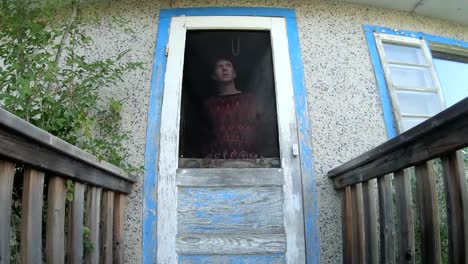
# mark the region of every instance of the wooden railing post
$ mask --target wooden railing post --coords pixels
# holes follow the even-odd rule
[[[378,246],[377,233],[376,198],[377,197],[375,189],[376,182],[375,180],[371,180],[362,184],[363,194],[364,219],[365,233],[365,263],[373,264],[374,263],[378,263]]]
[[[468,202],[467,187],[465,175],[464,164],[462,155],[460,151],[447,154],[441,158],[444,178],[447,209],[449,253],[449,263],[468,263],[467,253],[468,251]]]
[[[105,190],[107,191],[103,191],[102,197],[101,218],[102,228],[101,232],[101,236],[100,263],[108,264],[112,264],[113,258],[113,234],[114,198],[114,192]]]
[[[415,263],[415,251],[414,228],[414,221],[412,201],[411,182],[410,175],[407,170],[401,170],[394,173],[397,218],[397,233],[399,244],[399,263]]]
[[[124,264],[123,250],[124,228],[124,217],[125,201],[126,195],[121,193],[116,193],[114,197],[114,209],[113,232],[113,255],[114,253],[113,262],[115,264]]]
[[[21,240],[20,244],[21,250],[21,263],[26,264],[42,263],[42,246],[41,248],[42,240],[42,207],[44,180],[44,173],[27,167],[24,172],[24,178],[22,199],[21,222]]]
[[[6,264],[10,262],[10,228],[11,210],[12,194],[14,178],[15,168],[15,164],[6,161],[0,160],[0,226],[0,264]]]
[[[66,188],[65,179],[57,176],[54,176],[49,179],[48,188],[47,218],[46,235],[46,263],[56,264],[64,263],[65,259],[65,231],[64,233],[65,225],[65,210]]]
[[[421,228],[421,251],[422,263],[432,263],[437,264],[441,263],[440,226],[439,222],[438,203],[436,188],[435,174],[432,161],[429,161],[415,166],[417,182],[416,183],[416,188],[420,222]]]
[[[100,230],[99,226],[100,222],[100,213],[101,195],[102,189],[97,187],[90,187],[88,190],[87,200],[86,215],[86,225],[90,231],[89,239],[93,246],[93,250],[86,251],[85,258],[85,262],[91,264],[99,264],[100,245],[99,240],[100,234]]]
[[[352,187],[353,201],[354,220],[355,226],[354,224],[354,229],[356,233],[357,243],[357,247],[358,263],[365,263],[365,233],[366,231],[364,227],[364,212],[363,195],[362,184],[360,183]]]
[[[351,264],[357,263],[357,250],[356,236],[354,230],[353,204],[352,201],[352,193],[351,186],[346,187],[342,193],[342,224],[343,246],[343,263],[353,263]]]
[[[78,182],[74,182],[74,197],[72,202],[71,209],[69,225],[69,233],[68,237],[69,241],[69,255],[70,263],[74,264],[78,264],[83,263],[83,238],[84,200],[84,196],[85,186]]]
[[[393,199],[393,195],[391,179],[391,175],[385,175],[385,176],[378,178],[378,190],[379,204],[379,208],[380,236],[380,241],[381,263],[390,264],[395,262],[395,253],[394,230],[394,220]]]

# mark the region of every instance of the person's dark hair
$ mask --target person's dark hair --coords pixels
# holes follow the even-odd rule
[[[213,72],[215,68],[218,61],[222,60],[226,60],[230,62],[233,66],[234,70],[238,71],[235,63],[233,59],[233,58],[226,56],[218,56],[220,57],[215,57],[211,60],[210,65],[210,71]]]

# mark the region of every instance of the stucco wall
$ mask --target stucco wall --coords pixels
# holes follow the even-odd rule
[[[261,6],[294,8],[297,15],[305,77],[309,113],[312,127],[312,131],[316,185],[318,197],[322,263],[341,263],[341,241],[340,204],[338,194],[333,190],[332,185],[326,176],[328,170],[370,149],[386,140],[386,135],[378,92],[362,27],[363,24],[379,25],[394,28],[418,31],[468,41],[468,27],[444,21],[391,10],[379,9],[361,5],[313,1],[243,1],[221,0],[204,1],[196,0],[185,1],[171,0],[171,7],[232,6]],[[129,34],[117,28],[103,26],[89,30],[96,40],[95,48],[85,52],[98,57],[110,55],[126,49],[130,49],[129,59],[143,61],[146,69],[123,76],[125,82],[117,87],[103,88],[103,95],[124,99],[123,119],[123,127],[132,132],[132,137],[127,144],[131,154],[130,159],[134,164],[143,165],[146,131],[148,101],[159,10],[158,0],[124,0],[101,4],[86,11],[97,14],[106,21],[111,21],[112,16],[120,16],[129,20],[135,34]],[[125,252],[126,263],[140,263],[142,258],[142,197],[143,175],[138,175],[139,179],[129,199],[126,211],[126,248]]]

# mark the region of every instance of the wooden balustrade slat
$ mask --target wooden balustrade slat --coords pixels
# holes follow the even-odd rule
[[[370,180],[370,181],[362,183],[363,200],[363,204],[365,235],[365,262],[370,264],[374,263],[378,263],[378,253],[377,230],[376,199],[376,195],[375,188],[376,180]]]
[[[123,249],[124,227],[124,217],[125,201],[126,195],[121,193],[115,193],[114,198],[113,235],[113,264],[124,264]]]
[[[417,182],[416,183],[416,189],[420,223],[421,227],[421,249],[422,263],[432,263],[437,264],[441,263],[441,254],[440,235],[439,231],[440,225],[439,221],[438,204],[435,175],[432,161],[431,161],[415,166]]]
[[[352,187],[353,200],[354,220],[355,225],[354,230],[356,231],[357,241],[357,247],[358,263],[365,263],[365,239],[364,216],[364,212],[362,184],[357,184]]]
[[[394,230],[393,193],[391,179],[391,175],[385,175],[385,176],[378,178],[378,186],[379,208],[380,237],[380,241],[381,263],[390,264],[395,262],[395,251]]]
[[[343,244],[343,263],[357,263],[357,257],[355,236],[353,229],[354,229],[353,216],[352,193],[351,186],[347,186],[342,193],[342,222]]]
[[[467,187],[465,175],[464,164],[462,154],[459,150],[458,152],[453,152],[445,156],[441,157],[445,187],[447,211],[449,256],[449,263],[468,263],[467,253],[468,249],[468,202]]]
[[[6,264],[10,262],[10,230],[11,208],[13,186],[15,169],[15,164],[7,161],[0,160],[0,224],[0,264]]]
[[[399,263],[404,264],[415,263],[415,251],[414,228],[414,221],[412,201],[411,182],[410,174],[407,170],[403,171],[401,170],[394,173],[395,195],[396,201],[397,223],[397,230],[396,235],[398,236],[399,246]]]
[[[114,207],[114,192],[110,191],[103,191],[102,197],[101,218],[101,228],[102,226],[101,234],[100,263],[112,264],[113,258],[113,221],[114,211],[113,213]]]
[[[69,257],[70,263],[75,264],[83,263],[83,234],[84,204],[84,200],[85,186],[78,182],[74,182],[74,195],[73,200],[71,206],[71,211],[69,215],[69,233],[68,237],[69,241]]]
[[[21,252],[21,263],[26,264],[42,263],[42,207],[44,180],[44,173],[31,168],[26,168],[24,172],[24,176],[22,200],[21,221],[21,240],[20,244]]]
[[[101,197],[102,189],[97,187],[89,187],[87,196],[86,219],[86,225],[90,231],[89,239],[93,246],[93,250],[87,250],[85,256],[85,262],[91,264],[98,264],[99,262],[100,246],[99,242],[100,232],[100,211]]]
[[[66,188],[65,179],[57,176],[54,176],[49,179],[48,188],[47,213],[46,240],[46,259],[47,263],[55,264],[64,263],[65,259],[65,231],[64,233],[65,225],[65,210]]]

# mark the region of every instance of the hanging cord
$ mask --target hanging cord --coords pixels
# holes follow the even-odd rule
[[[234,47],[234,39],[231,39],[231,47],[232,55],[234,56],[238,56],[240,53],[240,37],[237,37],[237,49],[235,52]]]

